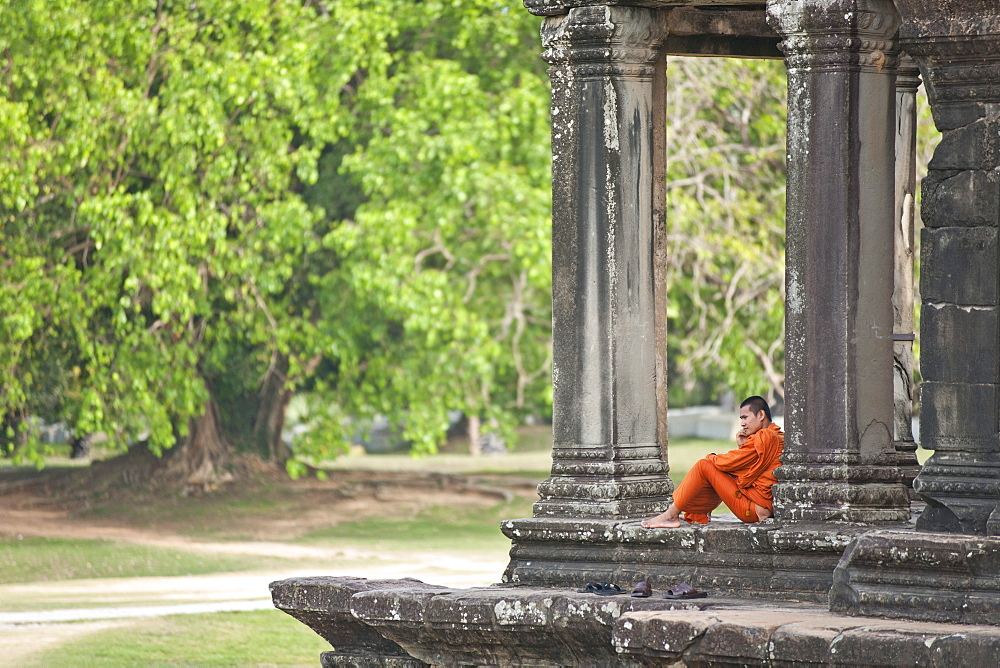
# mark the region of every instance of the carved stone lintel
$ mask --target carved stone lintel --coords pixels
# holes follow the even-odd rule
[[[898,36],[905,49],[919,64],[923,73],[936,126],[943,132],[968,125],[978,119],[997,115],[1000,98],[1000,52],[996,49],[1000,39],[1000,8],[993,2],[953,3],[946,9],[939,8],[938,3],[927,4],[929,0],[896,0],[904,19]]]

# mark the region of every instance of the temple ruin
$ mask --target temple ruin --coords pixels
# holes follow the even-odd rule
[[[524,0],[528,10],[543,17],[542,42],[552,84],[554,424],[553,464],[531,518],[507,520],[501,528],[512,541],[510,565],[497,587],[459,591],[409,581],[375,582],[343,578],[303,578],[273,584],[275,605],[309,624],[334,645],[323,665],[648,665],[687,664],[994,665],[1000,662],[1000,92],[1000,3],[988,0]],[[663,510],[671,496],[666,412],[665,155],[666,59],[673,55],[784,58],[788,74],[785,447],[772,520],[756,525],[714,524],[663,531],[642,529],[637,520]],[[912,372],[916,90],[924,84],[941,140],[921,184],[920,291],[921,445],[935,453],[922,467],[917,465],[909,412]],[[658,587],[684,580],[725,598],[685,603],[636,599],[599,600],[574,591],[589,579],[632,583],[643,578]]]

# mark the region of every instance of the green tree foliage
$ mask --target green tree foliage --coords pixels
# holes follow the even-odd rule
[[[537,47],[537,22],[516,3],[480,0],[473,2],[386,2],[366,5],[358,19],[384,26],[375,52],[390,57],[357,77],[357,92],[350,99],[354,121],[347,136],[354,149],[327,164],[339,168],[341,182],[351,183],[361,203],[345,223],[333,227],[324,239],[325,246],[354,271],[330,272],[319,279],[323,336],[339,347],[341,381],[336,395],[338,405],[356,415],[384,414],[403,425],[403,435],[422,451],[433,452],[447,422],[447,410],[457,408],[510,426],[514,416],[550,410],[550,161],[547,81]],[[335,210],[344,188],[331,193],[327,211]],[[361,342],[351,349],[340,342]]]
[[[294,192],[295,183],[315,177],[315,161],[323,141],[333,133],[337,98],[325,94],[315,75],[316,55],[309,45],[320,40],[325,25],[298,3],[204,1],[189,3],[123,1],[79,4],[67,1],[12,0],[5,3],[0,18],[0,47],[5,61],[3,93],[3,201],[3,321],[0,411],[8,415],[37,409],[39,392],[56,389],[55,414],[82,432],[103,430],[128,438],[148,430],[152,448],[169,447],[210,402],[212,369],[230,355],[234,330],[243,345],[277,347],[265,297],[279,298],[294,259],[310,241],[311,214]]]
[[[118,0],[85,4],[61,0],[6,0],[0,4],[0,204],[0,413],[5,419],[4,448],[30,458],[38,453],[18,430],[28,414],[66,421],[78,433],[105,430],[121,445],[144,432],[157,453],[186,436],[193,477],[211,475],[212,459],[235,443],[284,459],[278,436],[291,392],[308,388],[319,403],[338,402],[341,416],[389,415],[419,447],[431,451],[443,432],[447,407],[505,417],[520,411],[543,410],[547,400],[547,124],[544,76],[534,48],[536,22],[512,2],[453,2],[250,0]],[[354,429],[340,418],[305,454],[320,455]]]
[[[696,390],[711,395],[727,387],[742,397],[754,394],[783,395],[786,76],[781,61],[692,58],[669,58],[668,67],[667,229],[668,233],[669,339],[672,384],[689,395]],[[686,397],[674,390],[671,398],[681,403]]]

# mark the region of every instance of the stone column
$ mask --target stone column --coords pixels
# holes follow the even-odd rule
[[[656,10],[616,6],[587,6],[544,19],[542,36],[552,84],[553,214],[553,461],[551,477],[538,486],[540,501],[535,504],[535,517],[627,518],[648,515],[663,510],[672,491],[665,461],[666,386],[665,375],[665,290],[654,258],[661,250],[664,221],[665,59],[658,49],[665,35],[662,14]]]
[[[913,380],[915,367],[913,352],[914,335],[914,251],[917,123],[916,94],[920,84],[919,70],[911,58],[902,55],[896,78],[895,189],[894,243],[895,267],[893,298],[893,382],[895,427],[893,433],[900,466],[910,467],[905,478],[911,481],[916,472],[915,444],[912,431]]]
[[[918,530],[1000,535],[1000,253],[997,242],[1000,229],[1000,10],[994,2],[950,2],[946,16],[936,2],[907,0],[900,6],[911,16],[900,31],[906,49],[920,64],[937,127],[943,134],[923,183],[921,257],[921,368],[924,380],[921,390],[921,440],[924,447],[936,451],[915,480],[914,488],[929,504],[917,523]]]
[[[786,442],[775,493],[776,518],[785,519],[884,522],[909,519],[908,493],[893,445],[892,330],[895,98],[896,53],[893,41],[899,18],[891,0],[769,0],[768,21],[782,37],[789,87],[786,282]]]

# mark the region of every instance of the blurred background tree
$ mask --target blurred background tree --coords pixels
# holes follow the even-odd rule
[[[515,0],[430,1],[317,0],[123,0],[81,4],[67,0],[0,0],[0,227],[0,446],[7,455],[39,462],[46,451],[28,428],[32,419],[64,422],[76,436],[104,431],[119,451],[139,439],[155,453],[171,450],[168,468],[189,484],[209,484],[227,477],[234,452],[251,452],[300,473],[307,463],[336,454],[376,416],[389,421],[416,452],[433,453],[446,435],[449,411],[462,411],[477,424],[508,433],[526,416],[551,414],[549,92],[537,36],[538,22]],[[785,73],[781,62],[670,58],[668,77],[668,201],[671,404],[715,399],[721,392],[782,394]],[[282,439],[289,403],[296,394],[306,400],[311,428],[289,447]]]
[[[4,452],[37,461],[44,452],[27,428],[29,416],[67,423],[75,435],[104,430],[119,449],[141,437],[155,453],[182,443],[172,467],[194,485],[223,479],[233,450],[251,450],[276,461],[295,462],[280,438],[289,399],[303,389],[320,404],[332,404],[323,438],[304,444],[300,456],[322,456],[343,447],[357,419],[385,414],[419,450],[432,451],[445,432],[448,408],[513,423],[519,414],[545,412],[548,399],[548,142],[545,76],[535,48],[537,21],[512,2],[335,2],[246,0],[72,2],[8,0],[0,4],[2,191],[0,222],[4,241],[0,263],[0,410]]]
[[[668,58],[667,200],[670,374],[672,406],[713,400],[728,388],[739,398],[760,394],[772,400],[783,397],[785,161],[786,79],[782,61],[693,58]]]

